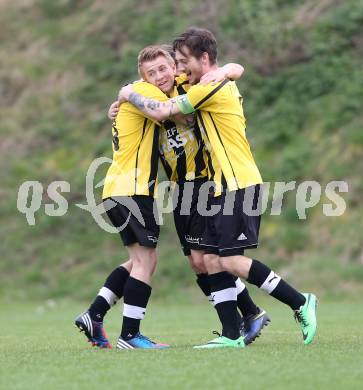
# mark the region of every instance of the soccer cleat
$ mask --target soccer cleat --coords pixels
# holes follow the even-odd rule
[[[306,299],[305,305],[301,306],[299,310],[296,310],[294,315],[295,319],[300,325],[302,331],[304,344],[310,344],[313,340],[316,332],[317,326],[316,312],[317,304],[317,299],[315,295],[310,293],[302,293]]]
[[[203,349],[222,348],[244,348],[246,345],[244,340],[244,336],[240,336],[238,339],[234,340],[231,339],[221,335],[218,335],[220,336],[208,342],[207,344],[195,346],[192,348],[197,349]]]
[[[244,320],[244,334],[245,338],[244,340],[246,345],[250,344],[258,337],[259,337],[263,328],[268,325],[271,320],[267,314],[265,310],[258,308],[258,313],[254,315],[247,316]]]
[[[112,347],[108,340],[107,336],[103,327],[103,322],[93,321],[90,316],[88,310],[77,317],[75,321],[75,325],[79,328],[81,332],[84,332],[89,342],[91,342],[93,346],[97,346],[100,348],[112,348]]]
[[[168,344],[163,344],[152,341],[147,337],[138,332],[134,337],[128,340],[125,340],[121,337],[119,337],[116,347],[118,349],[164,349],[170,347]]]

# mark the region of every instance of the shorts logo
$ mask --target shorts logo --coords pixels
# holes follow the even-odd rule
[[[189,235],[186,235],[185,238],[186,241],[193,244],[197,244],[199,245],[201,240],[203,240],[199,237],[193,237]]]
[[[246,240],[247,238],[245,234],[243,233],[241,233],[239,237],[238,236],[237,240]]]
[[[153,241],[151,242],[156,243],[158,242],[158,238],[157,237],[148,235],[147,237],[149,241]]]

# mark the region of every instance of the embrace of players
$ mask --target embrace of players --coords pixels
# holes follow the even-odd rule
[[[245,256],[245,250],[257,247],[261,217],[259,207],[262,179],[253,157],[246,137],[241,95],[234,81],[242,76],[243,68],[237,64],[228,64],[220,68],[217,63],[217,43],[212,33],[206,29],[190,28],[173,41],[173,46],[163,45],[147,46],[138,55],[138,68],[141,79],[122,88],[117,101],[111,105],[108,116],[114,120],[112,128],[113,161],[106,175],[103,193],[104,207],[113,225],[117,228],[130,258],[111,272],[89,309],[76,318],[75,323],[93,345],[103,348],[111,348],[103,326],[103,320],[108,311],[120,298],[124,298],[122,328],[116,345],[117,349],[162,349],[170,346],[151,340],[139,331],[152,290],[151,280],[157,264],[156,248],[159,235],[155,197],[157,188],[157,171],[159,157],[174,191],[174,222],[182,249],[195,273],[198,286],[216,310],[223,330],[215,339],[193,348],[242,348],[253,342],[270,320],[266,312],[255,304],[241,279],[260,288],[279,301],[290,306],[302,331],[304,344],[311,344],[316,332],[316,296],[310,293],[300,293],[262,262]],[[201,197],[205,198],[206,208],[215,209],[214,213],[202,212],[200,205]]]

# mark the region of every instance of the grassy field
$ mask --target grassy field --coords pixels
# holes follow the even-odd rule
[[[2,329],[0,337],[0,389],[88,389],[151,388],[155,389],[180,388],[218,388],[239,389],[244,387],[278,389],[284,388],[303,389],[309,388],[322,389],[357,389],[362,380],[363,354],[363,339],[361,325],[363,321],[363,311],[357,309],[360,304],[348,303],[321,302],[319,309],[319,331],[314,344],[307,347],[302,344],[301,337],[288,309],[270,300],[264,300],[263,305],[271,314],[272,322],[261,337],[251,346],[243,350],[229,350],[197,351],[190,348],[195,344],[212,338],[211,329],[219,329],[214,311],[206,305],[194,305],[178,304],[174,306],[152,303],[143,325],[144,333],[152,337],[171,344],[173,348],[162,351],[134,351],[100,350],[89,347],[83,335],[77,332],[72,323],[74,316],[84,309],[84,304],[66,301],[56,302],[50,301],[40,304],[18,304],[2,303],[1,318]],[[120,312],[118,308],[109,315],[107,322],[109,336],[114,343],[118,335]]]

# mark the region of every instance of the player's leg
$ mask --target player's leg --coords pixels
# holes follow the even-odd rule
[[[275,298],[284,303],[290,306],[302,326],[304,337],[304,343],[310,343],[315,335],[316,327],[316,320],[315,313],[316,297],[312,294],[308,294],[308,298],[290,285],[278,275],[273,272],[268,266],[256,260],[252,260],[244,255],[243,248],[257,247],[260,222],[260,215],[248,215],[243,208],[244,204],[245,196],[253,196],[253,204],[257,206],[259,193],[259,186],[255,186],[246,191],[242,190],[236,191],[234,201],[234,212],[231,218],[235,217],[239,209],[238,219],[235,224],[239,228],[230,235],[224,235],[222,238],[222,243],[220,247],[220,260],[224,270],[242,278],[262,289]],[[230,223],[228,215],[219,221],[218,228],[222,231],[226,223]]]
[[[220,264],[218,254],[210,252],[213,250],[209,250],[204,256],[205,265],[208,272],[211,291],[215,307],[222,325],[222,334],[218,337],[210,341],[206,344],[197,346],[194,348],[218,348],[227,347],[242,348],[245,346],[244,337],[240,335],[240,331],[237,316],[237,291],[234,278],[232,275],[224,271],[223,270]]]
[[[198,286],[202,292],[206,297],[211,305],[214,306],[213,299],[211,295],[211,292],[209,280],[208,273],[203,260],[204,251],[198,250],[190,250],[190,254],[188,257],[189,263],[191,267],[195,273],[196,277],[196,282]]]
[[[103,319],[109,309],[118,299],[122,297],[125,284],[129,276],[133,261],[129,260],[111,272],[89,309],[78,316],[75,321],[75,325],[82,331],[93,345],[102,348],[110,348],[111,346],[106,335],[103,325]],[[115,227],[122,226],[126,218],[125,211],[121,205],[111,200],[105,199],[104,201],[109,219]],[[126,244],[134,240],[132,232],[127,229],[120,232],[121,240]],[[112,207],[106,207],[111,204]]]
[[[106,314],[111,307],[115,305],[118,300],[123,296],[124,287],[132,267],[132,260],[128,260],[112,271],[108,276],[103,286],[99,291],[98,294],[88,309],[77,317],[75,321],[76,326],[82,331],[84,332],[93,345],[103,348],[108,348],[112,347],[109,343],[103,327],[103,321]]]
[[[127,247],[129,254],[133,259],[133,266],[129,277],[125,285],[124,292],[124,298],[123,321],[122,325],[121,336],[124,340],[128,340],[134,338],[137,333],[139,333],[141,320],[143,319],[146,311],[146,307],[151,294],[151,278],[154,267],[154,258],[153,253],[155,249],[140,246],[137,242]]]
[[[198,204],[201,187],[205,184],[206,179],[198,179],[193,182],[189,182],[187,187],[179,185],[179,197],[177,206],[174,213],[175,224],[179,235],[184,252],[188,257],[191,266],[197,277],[196,281],[199,287],[212,305],[214,305],[211,296],[210,286],[208,274],[204,262],[203,256],[205,247],[202,245],[203,237],[206,227],[206,217],[201,215],[198,210]],[[250,297],[247,289],[244,284],[239,278],[235,278],[237,290],[237,305],[243,316],[251,317],[258,313],[258,309]],[[180,213],[182,203],[190,205],[189,213]],[[242,330],[244,324],[239,312],[238,319]],[[194,185],[191,191],[191,184]],[[184,199],[188,197],[191,199]]]
[[[203,257],[205,267],[207,271],[212,299],[222,326],[222,334],[218,337],[203,345],[196,346],[196,348],[245,347],[244,336],[241,336],[237,316],[237,290],[234,277],[223,270],[219,261],[218,248],[218,238],[216,234],[215,226],[214,222],[215,216],[206,216],[204,224],[203,245],[205,248],[205,253]],[[219,201],[219,199],[214,199],[209,199],[210,205]]]
[[[250,329],[250,322],[253,322],[255,317],[261,314],[262,311],[257,307],[250,296],[247,288],[240,278],[234,276],[235,283],[237,291],[237,308],[239,309],[240,313],[237,310],[237,319],[241,332],[246,332],[246,323]],[[211,293],[211,290],[209,278],[207,270],[205,266],[203,257],[204,251],[196,250],[191,250],[191,256],[188,257],[190,264],[195,273],[197,278],[196,281],[200,289],[207,298],[211,305],[215,306]],[[240,312],[244,316],[241,317]]]
[[[314,294],[302,294],[283,279],[262,262],[243,256],[221,257],[221,262],[224,269],[247,280],[250,283],[255,285],[267,293],[281,302],[287,305],[294,311],[295,317],[301,326],[302,331],[305,344],[309,344],[314,338],[316,330],[316,298]]]
[[[151,284],[151,279],[157,263],[156,248],[159,232],[159,227],[156,222],[156,217],[154,214],[154,199],[146,196],[133,196],[132,199],[136,203],[143,220],[143,224],[132,214],[125,232],[128,232],[129,237],[125,237],[124,241],[132,261],[132,269],[124,287],[124,300],[123,317],[121,333],[117,343],[117,348],[122,349],[149,348],[162,348],[166,346],[155,343],[140,333],[140,324],[145,315],[147,305],[152,291]]]
[[[205,233],[203,237],[203,246],[205,247],[206,251],[212,254],[219,254],[219,247],[223,242],[223,237],[229,237],[235,228],[236,221],[233,215],[225,217],[223,214],[224,197],[218,197],[216,198],[210,198],[208,208],[213,205],[218,206],[220,211],[212,217],[206,217]],[[260,333],[264,326],[266,326],[270,320],[270,318],[264,310],[257,307],[252,300],[244,284],[236,277],[237,299],[237,305],[244,315],[242,334],[246,335],[245,340],[246,344],[253,342]],[[214,273],[210,269],[209,272]]]
[[[99,291],[97,296],[90,306],[88,310],[90,316],[93,321],[98,321],[102,322],[106,314],[111,307],[115,305],[120,298],[122,298],[125,284],[130,274],[132,267],[132,260],[130,259],[123,263],[111,272],[106,279],[104,284]]]

